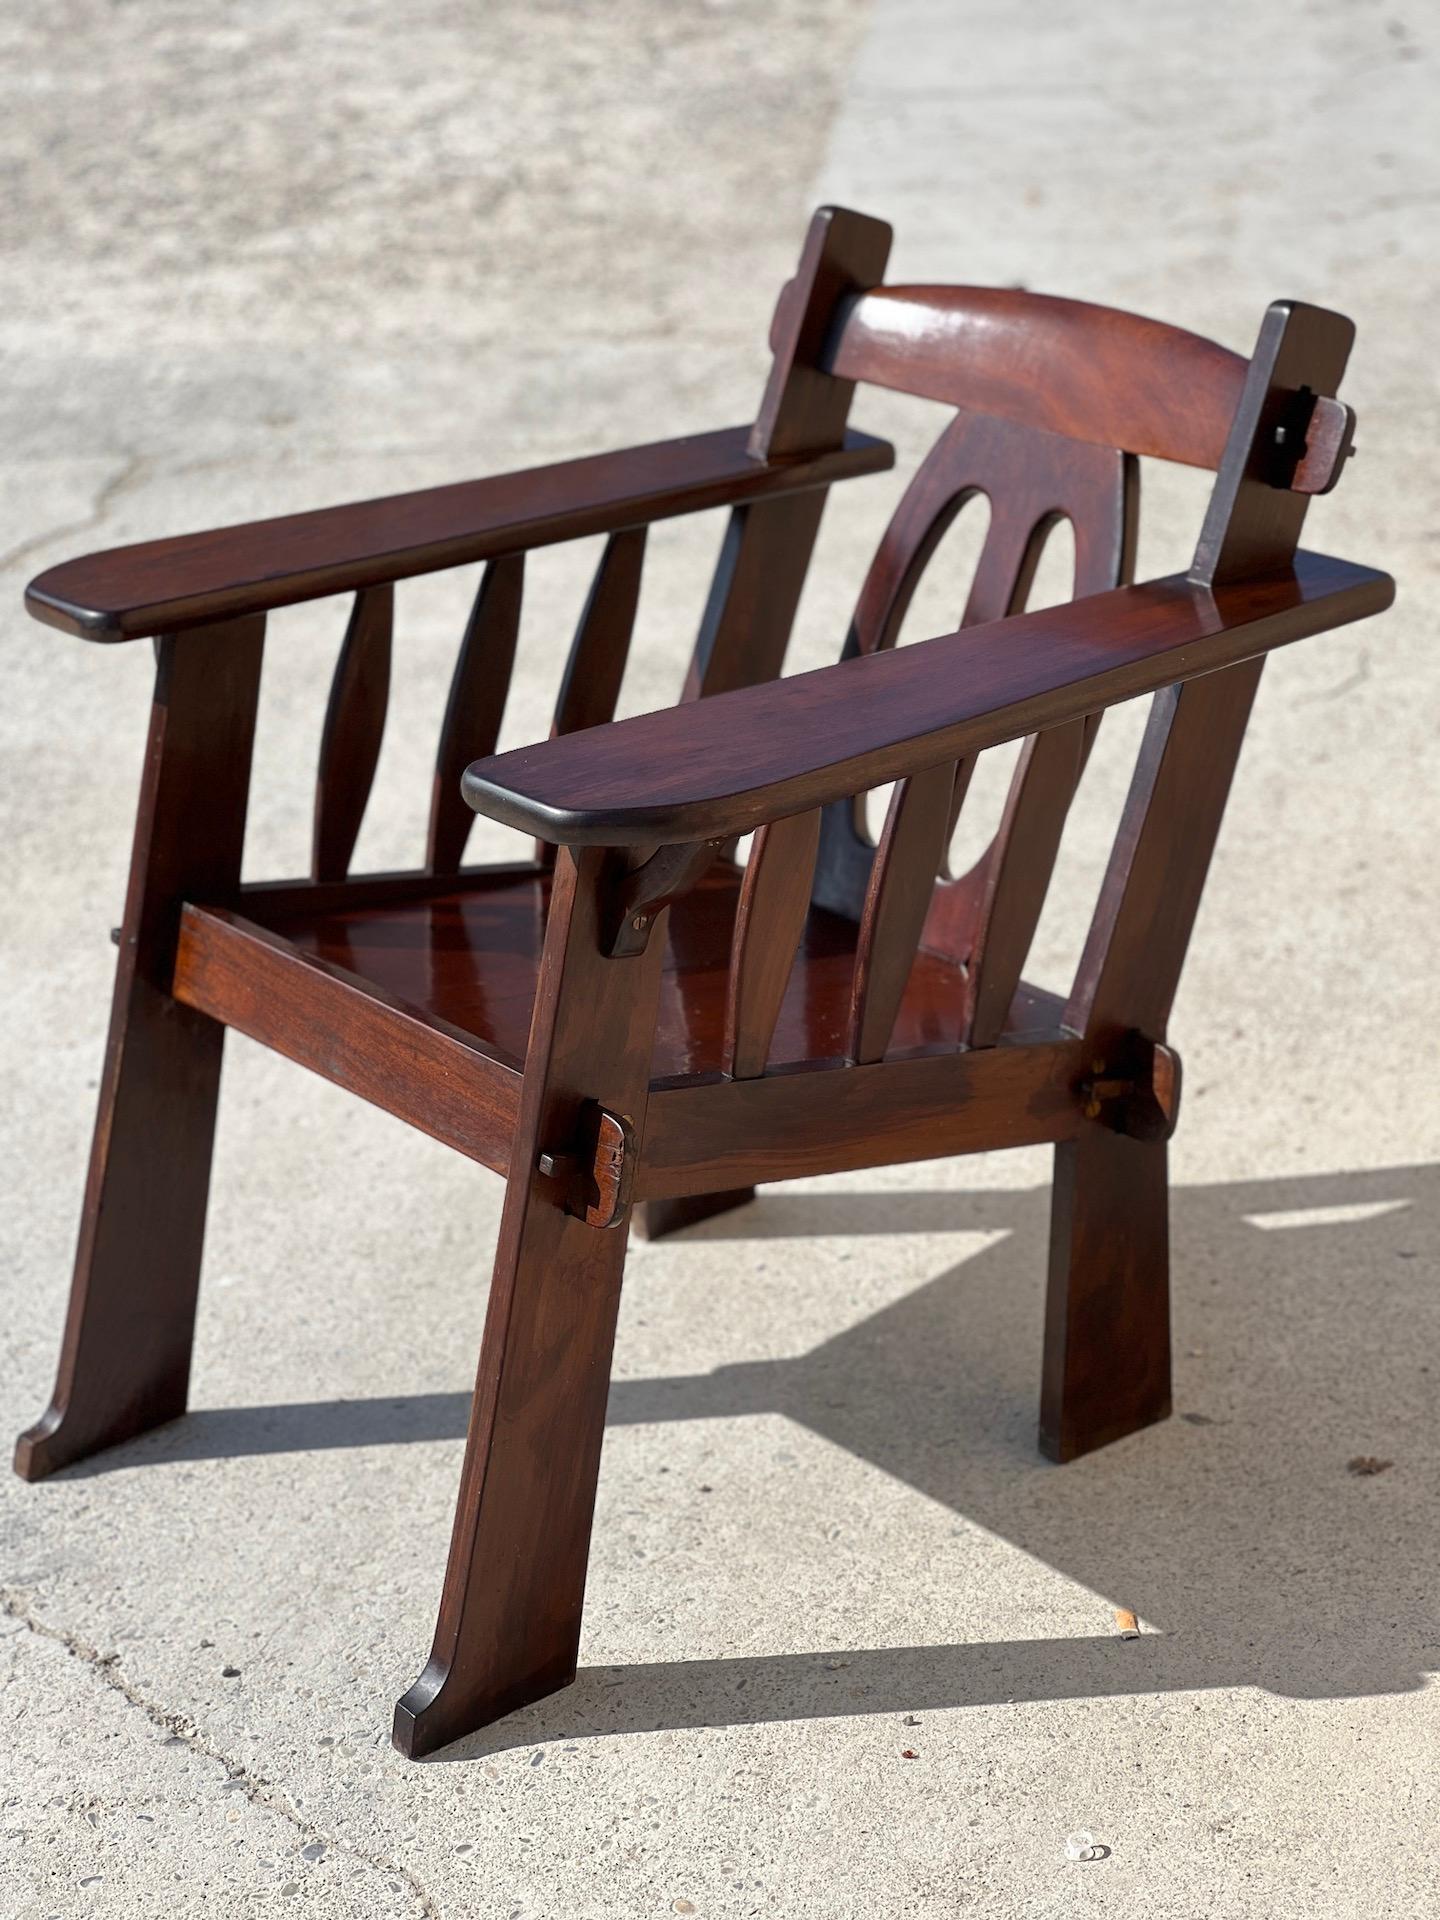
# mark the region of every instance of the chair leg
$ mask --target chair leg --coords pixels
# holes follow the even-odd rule
[[[643,953],[610,958],[602,919],[611,859],[602,848],[559,851],[458,1502],[431,1659],[397,1706],[392,1739],[401,1753],[416,1759],[569,1682],[574,1676],[630,1207],[609,1226],[591,1226],[579,1211],[576,1186],[540,1169],[555,1157],[594,1153],[596,1112],[622,1118],[631,1142],[642,1137],[666,924],[662,908]]]
[[[137,981],[127,1003],[117,1003],[100,1100],[59,1372],[51,1404],[39,1421],[18,1438],[14,1468],[31,1482],[183,1414],[186,1407],[224,1028]]]
[[[534,1181],[530,1195],[514,1193],[512,1178],[487,1317],[457,1509],[433,1650],[423,1673],[397,1705],[392,1739],[401,1754],[417,1759],[569,1683],[574,1678],[628,1222],[600,1231],[566,1214]]]
[[[645,1202],[635,1210],[635,1230],[640,1238],[652,1242],[752,1202],[756,1197],[756,1188],[748,1188]]]
[[[1143,1142],[1098,1126],[1085,1126],[1077,1138],[1056,1148],[1040,1425],[1040,1449],[1053,1460],[1067,1462],[1168,1416],[1172,1408],[1169,1313],[1167,1152],[1164,1142]]]
[[[185,1411],[224,1030],[168,993],[181,900],[187,897],[222,897],[239,876],[264,631],[264,618],[254,617],[164,637],[157,644],[157,673],[99,1104],[66,1328],[54,1398],[45,1415],[18,1440],[14,1466],[31,1481],[180,1415]]]

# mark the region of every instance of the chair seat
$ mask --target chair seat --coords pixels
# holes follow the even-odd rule
[[[422,897],[318,910],[287,901],[281,908],[260,896],[242,905],[245,915],[278,934],[297,952],[373,984],[411,1009],[474,1036],[516,1068],[524,1061],[551,884],[546,873],[519,871],[475,885],[470,880]],[[671,909],[652,1073],[657,1084],[721,1073],[730,949],[741,871],[725,862]],[[857,929],[852,921],[822,909],[811,909],[771,1048],[772,1068],[843,1055]],[[894,1029],[891,1056],[943,1050],[958,1044],[964,976],[950,961],[922,951],[917,957]],[[1059,1026],[1060,1004],[1049,994],[1022,987],[1010,1025],[1052,1030]]]

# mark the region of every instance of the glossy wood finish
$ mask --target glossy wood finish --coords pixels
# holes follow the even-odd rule
[[[188,905],[183,914],[172,990],[177,1002],[238,1030],[498,1172],[507,1172],[519,1098],[521,1063],[451,1022],[435,1007],[407,1003],[377,982],[224,908]]]
[[[1095,445],[1214,470],[1219,466],[1247,372],[1243,357],[1182,329],[1115,309],[1013,289],[890,285],[854,298],[823,362],[830,371],[846,378],[891,387]],[[1313,494],[1333,486],[1349,437],[1344,408],[1323,402],[1317,410],[1312,454],[1294,462],[1284,483]]]
[[[453,1535],[431,1659],[396,1708],[393,1738],[411,1758],[433,1751],[482,1723],[565,1684],[574,1673],[628,1221],[601,1231],[566,1211],[562,1192],[538,1170],[543,1152],[573,1153],[586,1108],[596,1105],[619,1118],[633,1139],[645,1130],[648,1037],[653,1029],[663,938],[632,959],[605,959],[600,940],[602,854],[588,850],[577,857],[562,851],[557,867],[494,1275],[492,1281]]]
[[[648,529],[640,527],[609,536],[577,627],[556,704],[552,733],[564,734],[599,725],[613,718],[627,660],[638,606]],[[449,782],[454,798],[463,806],[459,783],[464,761],[451,770]]]
[[[635,1190],[639,1199],[669,1198],[767,1181],[809,1177],[1006,1147],[1052,1143],[1074,1137],[1083,1123],[1077,1090],[1086,1070],[1083,1043],[1052,1028],[1013,1045],[964,1052],[948,1047],[865,1066],[820,1061],[752,1080],[655,1085]]]
[[[265,624],[255,619],[161,641],[111,1015],[67,1321],[54,1394],[46,1414],[18,1439],[15,1470],[31,1481],[178,1416],[186,1405],[224,1028],[170,998],[171,975],[182,902],[189,893],[232,889],[239,877]]]
[[[825,504],[824,493],[813,491],[790,498],[734,510],[727,526],[682,696],[685,702],[767,682],[780,672]]]
[[[1095,1124],[1081,1124],[1076,1136],[1056,1148],[1041,1394],[1039,1445],[1050,1458],[1064,1463],[1167,1417],[1171,1410],[1171,1381],[1167,1146],[1130,1138]]]
[[[1170,686],[1156,696],[1066,1015],[1066,1027],[1083,1032],[1095,1078],[1137,1041],[1160,1050],[1264,660],[1256,655],[1206,677]],[[1163,1139],[1123,1139],[1112,1130],[1087,1125],[1074,1142],[1057,1146],[1042,1392],[1041,1444],[1055,1459],[1069,1459],[1165,1416],[1170,1406],[1169,1269],[1166,1160]],[[1297,451],[1296,400],[1307,394],[1334,394],[1354,331],[1341,316],[1279,302],[1268,311],[1234,418],[1191,575],[1223,595],[1226,582],[1289,574],[1307,505],[1304,493],[1284,491]]]
[[[756,459],[773,459],[789,453],[812,451],[841,443],[854,385],[824,365],[825,349],[836,312],[845,298],[882,280],[893,237],[889,225],[847,209],[826,206],[812,216],[796,274],[785,289],[771,329],[772,368],[749,441],[749,450]]]
[[[1316,414],[1342,379],[1354,338],[1354,325],[1344,316],[1296,302],[1276,302],[1267,310],[1233,421],[1225,455],[1200,536],[1191,577],[1211,587],[1289,565],[1298,543],[1309,505],[1306,490],[1288,491],[1283,483],[1293,474],[1298,449]],[[1348,427],[1342,443],[1348,451]]]
[[[472,807],[506,823],[566,844],[653,843],[742,834],[759,824],[1015,738],[1381,611],[1393,600],[1393,581],[1370,569],[1315,554],[1297,554],[1294,572],[1227,584],[1212,594],[1180,575],[1099,595],[1071,606],[1015,616],[997,646],[986,629],[975,629],[724,695],[684,711],[666,710],[502,755],[467,768],[463,786]]]
[[[1163,690],[1153,704],[1111,856],[1066,1011],[1066,1025],[1105,1043],[1129,1029],[1163,1040],[1264,661],[1244,660],[1227,671]]]
[[[1083,720],[1047,730],[1027,740],[1013,780],[995,844],[963,891],[968,905],[973,903],[960,955],[967,967],[967,1037],[972,1046],[993,1046],[1002,1030],[1038,925],[1071,802],[1082,770],[1087,744],[1087,726]]]
[[[846,646],[846,657],[893,646],[921,576],[953,519],[980,495],[989,505],[989,525],[960,621],[961,628],[1002,620],[1025,609],[1045,542],[1062,519],[1072,527],[1074,543],[1073,596],[1082,597],[1128,583],[1133,574],[1139,479],[1133,457],[962,412],[946,429],[907,488],[867,574]],[[1016,774],[1000,830],[974,870],[955,884],[938,885],[922,936],[925,944],[967,963],[979,940],[987,899],[1005,900],[1017,885],[1013,861],[1006,878],[1008,839],[1020,820],[1026,821],[1033,852],[1042,842],[1041,822],[1049,820],[1056,844],[1070,797],[1045,779],[1051,751],[1037,757],[1028,749]],[[855,806],[834,802],[825,812],[817,896],[826,906],[861,917],[875,853],[862,831]],[[1018,883],[1025,895],[1044,897],[1051,868],[1032,861]],[[950,833],[954,828],[976,766],[972,756],[957,767]],[[1094,723],[1080,723],[1088,746]]]
[[[847,1057],[863,1064],[880,1060],[889,1046],[944,855],[950,827],[956,767],[944,761],[899,781],[892,796],[860,922],[848,1022]]]
[[[737,427],[495,477],[116,549],[65,562],[37,577],[26,590],[27,609],[40,621],[92,640],[117,641],[262,611],[719,506],[797,492],[890,467],[894,452],[885,442],[849,432],[841,447],[817,457],[758,461],[746,454],[747,427]]]
[[[372,786],[386,721],[392,656],[393,590],[388,584],[357,593],[334,672],[320,751],[312,840],[312,875],[318,880],[340,880],[347,873]]]
[[[820,825],[820,814],[812,812],[769,823],[757,832],[738,898],[727,975],[727,997],[722,1069],[742,1080],[762,1074],[769,1059],[775,1030],[809,910]]]
[[[478,738],[489,741],[492,752],[498,739],[513,669],[523,600],[524,555],[491,561],[484,570],[456,661],[437,749],[427,837],[426,864],[434,873],[455,873],[461,862],[474,819],[459,793],[459,778]]]
[[[1004,1024],[1045,897],[1076,780],[1095,731],[1093,715],[1029,739],[1017,765],[998,832],[971,872],[957,881],[947,876],[948,847],[977,763],[973,754],[952,770],[948,821],[936,813],[910,845],[891,820],[877,852],[865,841],[853,803],[833,803],[826,809],[820,894],[826,903],[863,919],[852,1044],[857,1059],[879,1059],[887,1043],[887,1019],[920,942],[965,967],[969,1039],[992,1044]],[[1133,567],[1138,483],[1134,457],[962,412],[944,433],[912,482],[883,540],[862,591],[846,654],[869,653],[894,644],[918,580],[954,515],[978,492],[986,496],[991,516],[961,622],[962,628],[1007,619],[1026,606],[1046,539],[1062,519],[1074,529],[1073,593],[1079,598],[1129,581]],[[868,958],[872,940],[884,956],[890,999],[872,993]],[[906,903],[875,919],[880,900]],[[910,781],[896,795],[908,803]]]
[[[893,644],[916,587],[940,539],[969,498],[983,494],[990,506],[990,523],[970,591],[957,623],[963,628],[997,621],[1024,608],[1045,533],[1058,518],[1068,519],[1075,533],[1075,595],[1088,595],[1128,582],[1135,539],[1136,475],[1135,462],[1112,450],[1100,450],[962,412],[946,428],[904,492],[867,573],[855,615],[852,652],[871,653]]]
[[[279,937],[302,960],[364,980],[394,1004],[474,1040],[517,1070],[524,1062],[548,915],[549,881],[544,873],[515,869],[503,886],[468,885],[420,898],[322,907],[311,913],[293,902],[267,914],[263,899],[247,898],[240,915]],[[651,1066],[656,1081],[712,1077],[723,1073],[733,1030],[732,949],[744,875],[724,860],[674,905],[662,941],[664,952]],[[846,1057],[857,934],[853,921],[814,908],[804,918],[796,951],[785,952],[778,936],[781,920],[771,921],[777,937],[766,962],[780,972],[781,995],[766,1053],[772,1066]],[[910,972],[894,1025],[892,1052],[957,1044],[963,1016],[963,979],[953,964],[938,955],[921,954]],[[766,1014],[750,1000],[745,1038],[756,1049]],[[294,1016],[259,1007],[239,1024],[259,1018],[293,1021]],[[746,989],[773,1002],[774,975]],[[313,1048],[322,1060],[329,1042],[317,1034]],[[785,905],[784,925],[792,924],[794,899]]]
[[[1007,290],[880,288],[890,230],[844,209],[821,209],[772,323],[772,371],[749,444],[742,430],[72,562],[34,583],[31,610],[52,623],[113,639],[347,590],[357,594],[321,748],[314,876],[243,885],[237,879],[262,636],[258,617],[164,638],[91,1179],[55,1407],[20,1443],[19,1468],[36,1477],[183,1408],[223,1022],[325,1075],[507,1176],[507,1195],[432,1659],[395,1714],[400,1750],[425,1754],[573,1675],[625,1242],[636,1209],[659,1235],[744,1205],[757,1184],[1029,1143],[1057,1151],[1040,1414],[1042,1447],[1066,1460],[1164,1416],[1169,1406],[1167,1154],[1182,1077],[1166,1028],[1261,666],[1269,649],[1383,609],[1394,589],[1381,573],[1294,551],[1307,499],[1342,471],[1354,418],[1334,397],[1351,334],[1340,317],[1288,304],[1270,309],[1252,362],[1150,321]],[[394,579],[477,559],[490,562],[460,650],[437,756],[425,871],[348,875],[384,723]],[[857,378],[961,404],[886,529],[837,666],[777,680],[829,484],[888,464],[889,449],[845,429]],[[1020,979],[1072,795],[1104,707],[1143,693],[1155,700],[1085,950],[1068,1000]],[[651,522],[719,504],[732,508],[680,709],[615,723]],[[598,532],[609,536],[565,666],[549,741],[496,756],[529,549]],[[1137,452],[1220,468],[1191,575],[1133,586]],[[895,652],[901,619],[948,525],[983,492],[991,526],[956,632]],[[980,751],[1026,737],[998,833],[970,873],[952,879],[944,851]],[[468,804],[548,841],[534,860],[463,870]],[[1076,531],[1075,603],[1024,612],[1043,543],[1063,516]],[[897,791],[878,851],[855,830],[857,796],[890,780]],[[733,842],[757,830],[743,871]]]
[[[436,894],[436,876],[426,868],[349,875],[339,882],[316,882],[312,877],[244,882],[230,896],[240,911],[269,924],[297,914],[323,913],[342,907],[389,906],[428,900]],[[445,880],[447,891],[483,890],[507,886],[518,876],[534,877],[540,870],[538,862],[529,860],[462,869]]]

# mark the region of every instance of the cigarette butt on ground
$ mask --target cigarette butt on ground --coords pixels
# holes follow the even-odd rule
[[[1124,1639],[1134,1639],[1140,1637],[1140,1630],[1135,1613],[1129,1609],[1117,1608],[1114,1613],[1117,1634]]]

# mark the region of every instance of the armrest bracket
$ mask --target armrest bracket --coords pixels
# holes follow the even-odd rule
[[[705,874],[725,842],[714,837],[698,845],[668,845],[648,854],[639,865],[628,867],[615,878],[602,905],[601,938],[609,958],[635,957],[645,952],[657,915],[674,900],[689,891]]]

